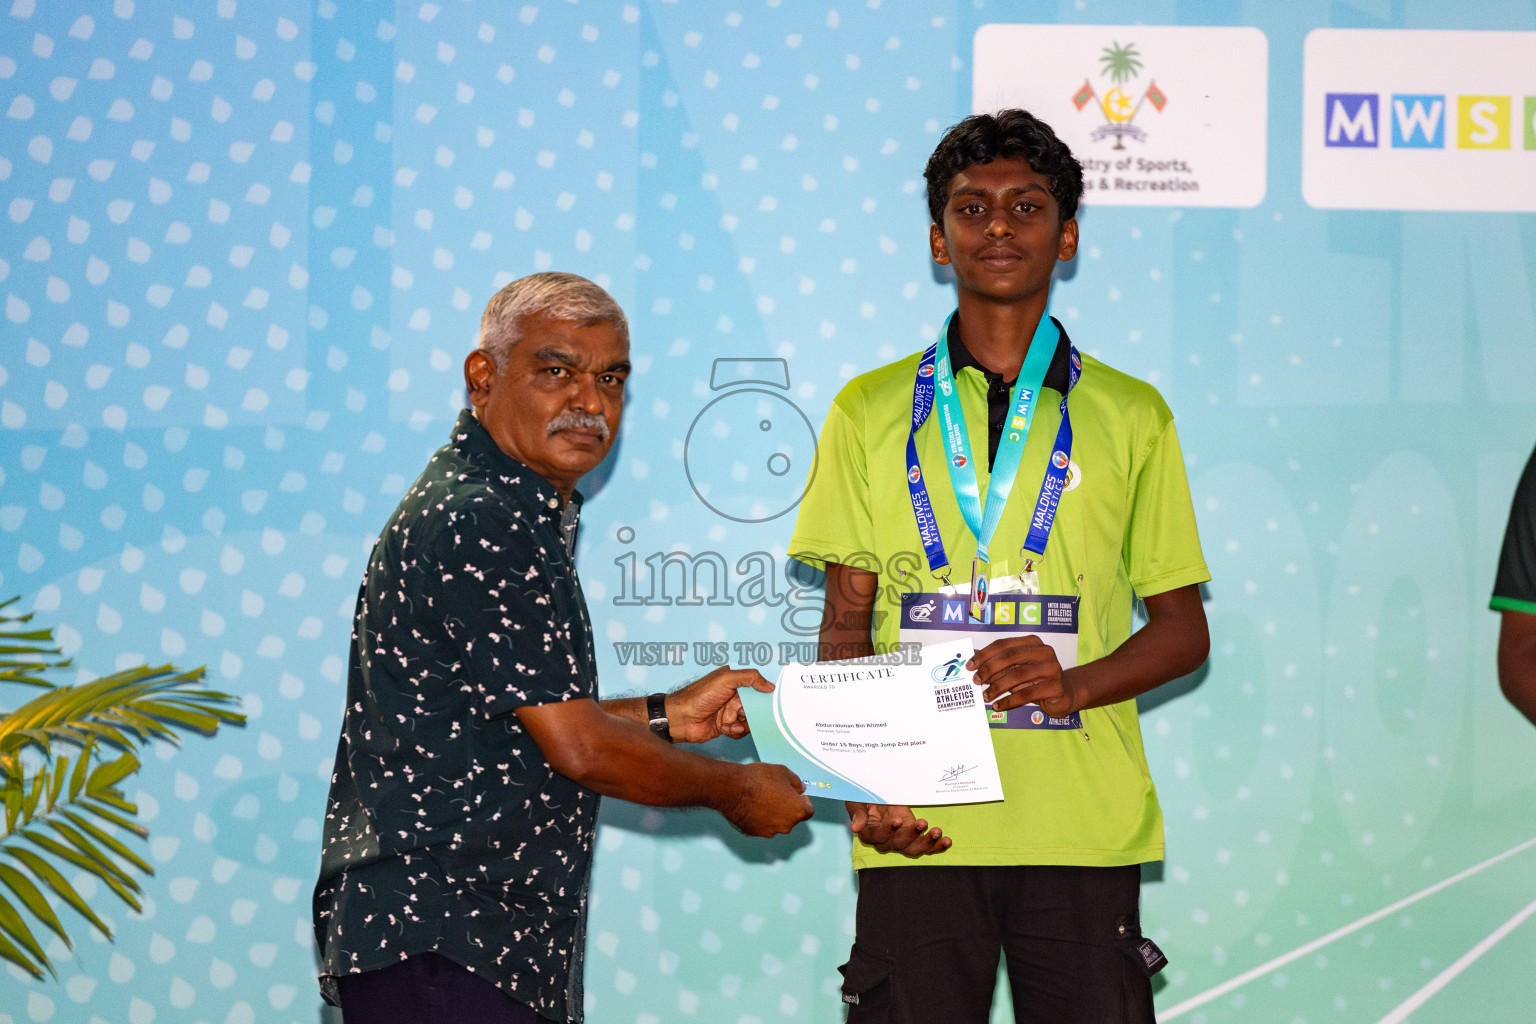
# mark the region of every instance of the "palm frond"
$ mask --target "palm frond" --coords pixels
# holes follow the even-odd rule
[[[214,735],[222,724],[244,724],[237,697],[200,687],[204,669],[183,670],[172,665],[135,667],[74,686],[59,685],[46,676],[72,664],[53,643],[52,630],[25,627],[31,617],[7,614],[15,598],[0,604],[0,680],[42,688],[44,692],[10,712],[0,711],[0,801],[3,805],[4,829],[0,834],[0,957],[40,978],[54,971],[34,928],[46,928],[69,946],[73,944],[48,895],[70,906],[104,937],[111,938],[111,930],[60,869],[66,865],[93,878],[136,912],[140,907],[140,875],[153,875],[153,867],[124,841],[146,839],[149,831],[137,820],[138,809],[118,787],[141,767],[136,750],[152,738],[178,742],[183,733]]]
[[[63,741],[79,746],[88,742],[93,734],[100,741],[122,749],[134,749],[146,739],[161,738],[176,741],[178,731],[195,731],[211,736],[221,724],[244,722],[244,716],[234,709],[239,699],[217,691],[187,688],[204,677],[204,669],[182,670],[170,665],[154,667],[141,666],[120,671],[87,683],[48,690],[0,719],[0,759],[30,744],[47,751],[51,741]]]
[[[46,679],[43,674],[51,670],[69,667],[70,660],[62,657],[62,650],[54,645],[51,629],[28,629],[23,627],[33,619],[33,614],[17,616],[6,611],[18,601],[20,597],[13,597],[0,603],[0,682],[14,682],[44,688],[51,688],[57,684]]]

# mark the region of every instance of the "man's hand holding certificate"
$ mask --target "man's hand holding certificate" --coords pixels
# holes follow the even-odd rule
[[[847,661],[785,665],[771,695],[745,689],[740,691],[760,760],[785,764],[803,779],[809,796],[885,804],[920,805],[979,803],[1003,798],[987,717],[980,691],[964,664],[975,651],[970,637],[921,647],[921,663],[911,664],[900,653]]]

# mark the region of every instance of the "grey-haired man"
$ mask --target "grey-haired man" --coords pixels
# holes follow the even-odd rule
[[[580,1020],[586,891],[600,793],[645,804],[713,807],[749,836],[784,834],[812,813],[801,782],[781,765],[723,763],[670,745],[747,732],[736,687],[772,688],[757,672],[720,669],[672,694],[598,702],[590,621],[572,559],[581,498],[575,483],[605,458],[618,430],[629,368],[627,323],[618,305],[597,285],[571,274],[538,274],[513,282],[491,299],[464,369],[470,404],[379,536],[362,583],[354,622],[346,708],[332,782],[314,910],[326,998],[341,1005],[346,1024],[465,1020],[514,1024]]]

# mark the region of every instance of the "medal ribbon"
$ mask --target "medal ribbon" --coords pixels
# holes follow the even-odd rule
[[[955,316],[951,314],[942,332],[936,373],[939,409],[951,483],[961,514],[976,539],[976,558],[989,562],[988,548],[1014,484],[1041,387],[1052,360],[1060,332],[1050,317],[1041,316],[1010,397],[1010,413],[994,462],[984,506],[980,502],[976,473],[962,410],[950,366],[948,332]]]
[[[935,390],[933,380],[937,347],[936,343],[924,351],[918,367],[914,389],[911,426],[906,448],[909,491],[919,535],[931,572],[938,577],[948,564],[941,536],[923,478],[915,442],[915,434],[931,413],[934,404]]]
[[[1069,347],[1069,378],[1067,391],[1060,404],[1061,421],[1024,546],[1024,551],[1036,556],[1036,562],[1043,557],[1062,494],[1066,488],[1073,438],[1067,399],[1081,376],[1081,359],[1075,347]]]
[[[963,517],[977,539],[977,557],[983,561],[1014,482],[1040,390],[1061,333],[1050,317],[1042,317],[1012,393],[1010,418],[990,477],[985,512],[981,509],[967,435],[949,363],[947,337],[953,314],[949,315],[939,341],[925,350],[920,359],[914,385],[911,426],[906,448],[909,491],[920,539],[931,571],[938,576],[949,565],[922,472],[915,441],[916,432],[926,421],[935,405],[936,376],[952,485]],[[1026,550],[1042,556],[1065,485],[1072,443],[1072,433],[1065,395],[1060,405],[1062,420],[1026,541]],[[1068,395],[1081,375],[1081,360],[1074,347],[1070,349]]]

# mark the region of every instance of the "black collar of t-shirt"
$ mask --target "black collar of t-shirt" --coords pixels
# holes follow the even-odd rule
[[[987,382],[988,420],[988,464],[990,470],[994,462],[1004,425],[1009,416],[1011,392],[1017,377],[1005,380],[1001,374],[990,371],[980,364],[964,345],[957,320],[952,321],[948,340],[951,371],[956,377],[963,367],[973,367],[983,374]],[[1061,394],[1066,394],[1069,384],[1069,338],[1059,322],[1052,318],[1061,333],[1043,384]]]

